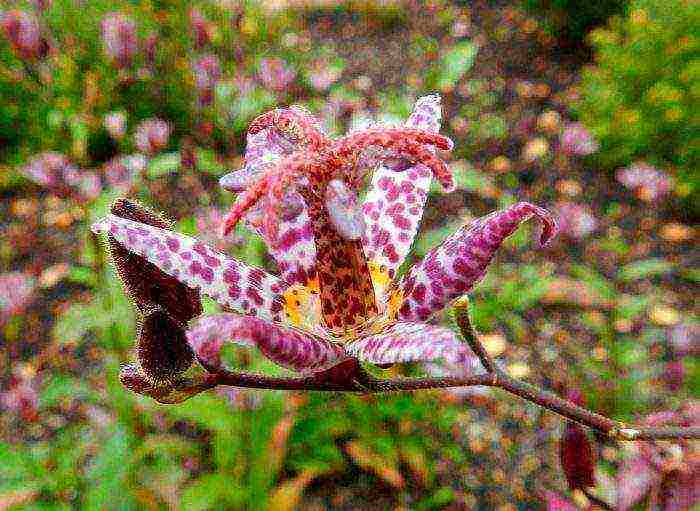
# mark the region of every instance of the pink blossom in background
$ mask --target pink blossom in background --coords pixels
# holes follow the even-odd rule
[[[265,58],[260,61],[258,75],[264,86],[275,91],[281,91],[287,88],[294,80],[296,76],[296,72],[283,60],[278,58]]]
[[[89,201],[97,198],[100,194],[102,190],[102,183],[100,178],[95,172],[83,171],[72,180],[69,184],[77,190],[82,198]]]
[[[18,415],[22,421],[31,422],[37,420],[38,414],[39,396],[32,379],[28,377],[23,377],[13,376],[8,390],[0,393],[0,407],[5,409],[10,412]]]
[[[30,303],[33,297],[36,283],[34,278],[29,275],[19,272],[11,272],[9,273],[0,274],[0,326],[4,323],[11,317],[17,315],[22,314]]]
[[[195,218],[198,237],[218,250],[225,251],[242,246],[245,242],[244,237],[235,234],[226,237],[222,237],[218,235],[223,226],[225,214],[220,209],[213,207],[199,210],[195,214]]]
[[[156,54],[158,42],[158,35],[155,33],[151,33],[145,38],[143,46],[144,56],[147,64],[150,66],[154,65],[155,61]]]
[[[670,193],[673,187],[673,180],[662,171],[644,162],[637,162],[629,166],[621,169],[617,173],[617,180],[626,187],[635,192],[643,200],[651,202],[661,199]]]
[[[103,121],[103,124],[106,130],[113,139],[117,140],[121,140],[124,136],[126,132],[127,119],[125,113],[116,111],[105,114]]]
[[[313,88],[320,92],[326,91],[334,83],[339,79],[342,74],[342,67],[338,66],[333,66],[325,61],[318,61],[313,65],[309,74],[309,81]]]
[[[685,370],[684,365],[682,360],[672,360],[665,363],[663,371],[663,380],[669,390],[675,392],[680,390],[684,384]]]
[[[550,491],[545,492],[546,511],[580,511],[578,507],[567,499],[557,493]]]
[[[52,0],[34,0],[31,2],[36,9],[40,11],[50,8],[52,4]]]
[[[97,197],[101,190],[101,183],[96,173],[80,170],[69,161],[64,155],[54,152],[46,152],[33,157],[22,170],[23,174],[36,183],[54,192],[67,195],[71,195],[80,200],[91,200]]]
[[[667,333],[667,341],[673,350],[675,355],[679,356],[694,355],[700,354],[700,324],[688,323],[681,323],[670,328]]]
[[[596,230],[598,226],[598,222],[588,206],[569,202],[559,202],[555,209],[560,232],[569,237],[575,239],[580,239],[587,236]]]
[[[64,155],[54,152],[46,152],[33,157],[22,170],[22,173],[30,179],[38,184],[48,188],[58,187],[64,182],[64,174],[72,165]]]
[[[212,24],[207,21],[199,10],[193,7],[189,12],[189,16],[195,48],[200,49],[207,45],[211,40]]]
[[[195,80],[195,85],[200,94],[200,101],[203,105],[207,105],[211,103],[213,99],[213,92],[216,85],[222,74],[220,62],[216,55],[207,55],[198,59],[193,65],[193,69]]]
[[[587,128],[580,123],[570,123],[565,126],[561,135],[560,141],[563,151],[571,155],[584,156],[594,153],[599,150],[599,144]]]
[[[0,27],[2,31],[19,57],[28,60],[33,60],[42,57],[45,53],[47,49],[46,42],[42,38],[38,19],[34,14],[18,10],[11,10],[4,13],[0,13]]]
[[[170,128],[167,122],[157,118],[151,118],[142,122],[137,126],[134,138],[137,149],[143,153],[149,155],[153,155],[167,147],[170,134]]]
[[[617,475],[618,491],[617,510],[622,511],[630,511],[639,503],[648,499],[651,508],[666,511],[689,511],[700,502],[700,455],[696,441],[680,440],[672,442],[642,442],[628,445],[631,455],[622,462]],[[700,426],[700,401],[689,401],[678,411],[659,412],[648,416],[641,424],[649,426],[677,425],[682,426]]]
[[[130,66],[134,57],[138,50],[138,43],[135,22],[128,17],[120,13],[109,13],[102,19],[102,38],[106,55],[120,68],[125,68]]]
[[[128,190],[131,186],[133,182],[135,171],[135,167],[131,164],[130,157],[121,156],[117,156],[106,163],[104,167],[104,174],[106,182],[110,187],[122,190]]]

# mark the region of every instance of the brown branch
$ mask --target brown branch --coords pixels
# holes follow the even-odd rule
[[[628,426],[581,407],[552,393],[512,378],[500,372],[495,375],[488,373],[467,377],[377,379],[362,370],[357,362],[353,360],[351,366],[358,368],[351,378],[342,381],[334,377],[334,369],[302,377],[272,377],[259,374],[236,372],[221,369],[195,378],[183,378],[166,387],[154,387],[141,381],[135,382],[125,376],[126,367],[122,372],[121,381],[130,389],[153,398],[162,403],[170,404],[180,402],[204,391],[220,386],[228,386],[272,390],[291,390],[333,392],[379,393],[476,386],[489,386],[498,388],[604,434],[612,439],[623,441],[633,441],[671,439],[700,439],[700,427],[660,427]],[[342,371],[347,374],[347,366]]]
[[[357,359],[349,358],[326,370],[300,377],[274,377],[251,373],[239,372],[208,366],[205,361],[200,362],[207,372],[192,378],[181,378],[165,385],[157,386],[147,381],[135,366],[125,366],[120,373],[120,380],[128,388],[138,393],[147,395],[162,403],[178,403],[204,391],[220,386],[274,390],[373,393],[379,393],[476,386],[488,386],[501,389],[518,397],[619,441],[645,441],[677,439],[700,439],[700,427],[683,427],[669,426],[663,427],[629,426],[596,413],[543,389],[511,377],[496,366],[472,328],[466,300],[458,300],[455,305],[456,319],[465,338],[486,369],[487,373],[465,377],[443,377],[378,379],[366,372]]]
[[[498,374],[498,370],[493,360],[479,339],[477,334],[472,325],[469,313],[469,306],[468,295],[464,296],[456,300],[453,305],[453,309],[456,322],[464,338],[479,359],[486,370],[492,374]]]

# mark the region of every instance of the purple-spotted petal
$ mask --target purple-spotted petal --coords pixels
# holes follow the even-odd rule
[[[257,207],[246,215],[245,220],[249,227],[264,238],[270,253],[277,263],[282,277],[289,283],[305,285],[315,278],[316,254],[312,228],[306,205],[303,200],[296,192],[292,191],[285,198],[285,215],[278,224],[278,236],[273,240],[266,236],[259,227],[262,221],[262,213],[265,209],[264,201],[260,202]],[[220,184],[224,189],[237,193],[242,192],[258,179],[265,170],[276,163],[284,156],[299,148],[299,142],[291,139],[273,126],[256,132],[248,134],[244,168],[226,175],[220,179]],[[308,117],[312,123],[311,115],[306,113]]]
[[[254,315],[275,321],[285,321],[285,292],[289,287],[288,283],[261,270],[217,252],[194,238],[112,215],[108,215],[92,226],[95,232],[104,232],[111,235],[128,250],[141,256],[181,282],[206,294],[221,304],[248,315]],[[304,319],[307,325],[320,324],[320,309],[310,306]]]
[[[257,346],[265,356],[280,366],[299,372],[314,372],[328,368],[349,357],[343,347],[326,339],[272,323],[263,319],[233,314],[222,314],[212,319],[208,318],[198,321],[188,333],[188,339],[193,349],[202,361],[215,367],[221,365],[219,354],[223,342],[234,342],[245,345]]]
[[[201,362],[212,368],[217,368],[221,366],[221,359],[220,354],[223,344],[228,341],[236,342],[243,345],[250,346],[255,346],[250,339],[242,339],[235,336],[239,324],[238,321],[239,315],[228,313],[222,313],[207,316],[199,319],[187,330],[187,341]]]
[[[381,268],[389,278],[374,278],[375,288],[378,298],[382,299],[387,284],[394,276],[396,270],[402,263],[409,251],[419,225],[432,180],[432,175],[428,168],[419,164],[409,168],[399,165],[392,167],[382,165],[375,171],[362,208],[366,227],[363,242],[364,250],[372,268],[377,272]],[[440,95],[430,95],[418,99],[413,112],[405,124],[408,127],[435,132],[439,131],[441,116]]]
[[[410,269],[392,292],[390,302],[402,300],[398,313],[398,319],[404,321],[424,321],[441,310],[454,299],[471,290],[476,283],[483,277],[492,259],[504,240],[514,232],[522,222],[534,216],[544,223],[540,243],[545,244],[556,234],[556,224],[550,213],[543,209],[526,202],[521,202],[510,207],[483,217],[457,231],[445,240],[443,244],[429,252],[421,262]]]
[[[362,338],[348,345],[347,349],[350,354],[362,360],[376,364],[389,364],[394,363],[442,360],[449,365],[469,370],[472,374],[479,371],[480,365],[478,359],[467,345],[461,341],[453,331],[447,328],[421,323],[396,323],[380,333]]]

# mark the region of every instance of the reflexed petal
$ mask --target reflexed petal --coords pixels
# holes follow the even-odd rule
[[[221,177],[220,184],[224,189],[238,194],[243,191],[259,178],[264,170],[279,162],[282,157],[310,145],[315,146],[325,142],[325,136],[321,131],[319,122],[306,110],[299,107],[294,106],[287,108],[274,110],[261,115],[251,123],[247,137],[244,168]]]
[[[199,318],[186,333],[188,342],[201,362],[212,368],[217,368],[221,366],[221,362],[220,353],[224,342],[230,341],[249,346],[254,345],[250,339],[235,338],[239,315],[228,313],[221,313]]]
[[[194,238],[112,215],[108,215],[92,226],[95,232],[106,232],[127,249],[139,255],[179,281],[211,297],[221,304],[248,315],[255,315],[275,321],[283,321],[291,311],[286,305],[293,291],[295,296],[303,294],[306,300],[293,307],[304,307],[303,326],[311,328],[320,325],[320,310],[317,302],[300,286],[290,286],[284,281],[261,270],[216,252]]]
[[[365,337],[349,344],[346,348],[350,354],[355,356],[361,360],[377,364],[385,364],[421,361],[425,362],[440,359],[451,365],[462,367],[467,366],[475,372],[479,371],[480,363],[467,344],[463,343],[453,331],[447,328],[421,323],[396,323],[381,333]]]
[[[528,203],[522,202],[503,210],[498,211],[477,220],[470,225],[462,228],[446,239],[443,244],[429,252],[422,261],[410,269],[391,293],[390,308],[398,308],[398,320],[409,321],[424,321],[437,312],[441,311],[449,302],[469,291],[482,278],[495,254],[505,239],[513,233],[522,222],[534,216],[541,220],[544,225],[540,241],[543,246],[556,234],[556,225],[550,213],[543,209]]]
[[[403,262],[411,246],[420,222],[432,179],[431,173],[427,167],[419,164],[406,169],[389,167],[385,165],[379,166],[375,171],[362,208],[366,228],[363,242],[365,253],[368,259],[377,297],[381,301],[387,286],[395,276],[395,271]],[[440,95],[433,95],[419,98],[405,126],[435,132],[439,131],[441,116]]]
[[[343,347],[328,340],[293,329],[277,325],[261,319],[233,314],[225,314],[212,321],[207,318],[199,322],[188,333],[188,340],[198,356],[208,363],[213,362],[215,366],[220,364],[219,353],[221,343],[230,341],[246,345],[255,345],[270,359],[280,366],[300,372],[312,372],[326,369],[349,357]]]

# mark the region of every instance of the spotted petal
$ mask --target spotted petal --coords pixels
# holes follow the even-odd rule
[[[363,243],[365,253],[368,259],[377,297],[381,300],[388,285],[394,277],[396,270],[402,263],[410,249],[413,240],[417,232],[432,179],[431,171],[421,163],[407,169],[382,165],[375,170],[362,209],[366,228]],[[408,127],[422,129],[437,133],[440,126],[441,114],[440,95],[430,95],[418,99],[413,112],[405,124]]]
[[[222,313],[206,316],[198,319],[194,323],[186,332],[187,341],[197,356],[200,362],[212,368],[217,368],[221,366],[221,362],[220,353],[223,346],[224,342],[231,341],[247,346],[253,346],[251,339],[243,339],[235,337],[236,329],[238,325],[237,318],[241,317],[231,313]]]
[[[471,372],[478,372],[480,365],[478,359],[467,345],[461,341],[453,331],[447,328],[421,323],[399,322],[389,327],[381,333],[365,337],[348,345],[347,351],[361,360],[381,365],[394,363],[442,360],[450,365],[466,368]]]
[[[263,271],[215,251],[194,238],[156,227],[122,218],[110,214],[92,226],[94,231],[109,233],[128,250],[143,257],[169,275],[209,296],[221,304],[247,315],[257,316],[274,321],[289,321],[289,317],[303,308],[304,315],[298,314],[303,327],[313,329],[320,328],[320,308],[316,297],[300,286],[291,286],[284,281]],[[293,294],[295,298],[294,303],[287,306]]]
[[[213,319],[209,317],[200,320],[188,333],[188,341],[201,360],[215,367],[220,365],[219,351],[223,342],[235,342],[240,344],[257,346],[265,356],[280,366],[299,372],[313,372],[326,369],[349,357],[342,346],[317,336],[297,330],[277,325],[263,319],[233,314],[222,314]]]
[[[410,269],[391,292],[389,302],[398,309],[398,319],[402,321],[424,321],[441,310],[454,299],[469,291],[482,278],[495,254],[505,239],[513,233],[522,222],[534,216],[543,222],[543,227],[540,243],[545,244],[556,234],[556,225],[550,213],[543,209],[526,202],[521,202],[504,210],[498,211],[477,220],[470,225],[462,228],[446,239],[443,244],[429,252],[421,262]]]
[[[278,227],[278,237],[274,241],[259,228],[265,204],[260,204],[246,216],[246,222],[251,229],[264,238],[271,255],[277,263],[282,277],[290,284],[315,285],[315,271],[316,250],[313,239],[313,233],[308,213],[302,199],[292,192],[288,202],[295,205],[301,204],[301,208],[290,208],[290,214],[280,220]],[[280,161],[282,157],[300,148],[305,139],[293,139],[273,125],[269,127],[248,133],[244,168],[221,177],[220,184],[224,189],[237,193],[242,192],[259,179],[264,171]],[[310,114],[296,107],[275,111],[278,115],[291,114],[307,123],[309,130],[314,131],[320,136],[318,124]]]

